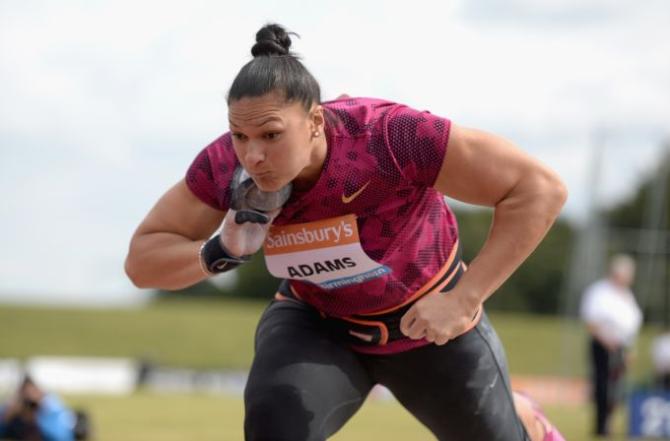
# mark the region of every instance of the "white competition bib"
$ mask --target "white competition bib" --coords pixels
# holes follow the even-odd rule
[[[307,281],[314,283],[325,289],[332,289],[360,283],[382,276],[390,272],[389,268],[370,259],[361,247],[355,215],[351,214],[343,216],[307,223],[271,227],[264,245],[265,260],[270,273],[279,278]]]

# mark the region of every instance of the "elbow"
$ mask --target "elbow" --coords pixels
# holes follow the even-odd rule
[[[559,177],[555,177],[554,181],[551,186],[551,199],[556,207],[557,211],[559,212],[565,204],[568,198],[568,192],[567,188],[564,183]]]
[[[143,263],[143,259],[129,253],[125,260],[124,267],[125,272],[128,278],[134,286],[140,289],[155,289],[171,291],[181,290],[190,286],[194,283],[187,283],[166,279],[164,270],[156,274]]]
[[[564,183],[554,172],[547,170],[542,175],[538,185],[541,190],[542,199],[545,203],[545,208],[550,215],[555,218],[559,215],[568,198],[568,190]]]
[[[147,282],[143,276],[143,273],[141,269],[141,266],[137,264],[129,253],[125,261],[124,268],[126,274],[128,278],[134,286],[141,289],[152,288]]]

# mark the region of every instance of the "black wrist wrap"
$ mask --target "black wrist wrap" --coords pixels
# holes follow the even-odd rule
[[[200,251],[200,258],[204,268],[211,274],[215,274],[229,271],[244,263],[248,262],[251,258],[251,256],[243,256],[239,257],[231,256],[223,246],[220,240],[220,235],[218,234],[205,242]]]

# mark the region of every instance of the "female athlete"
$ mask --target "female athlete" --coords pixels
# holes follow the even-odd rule
[[[387,386],[402,405],[442,441],[555,440],[563,439],[525,397],[512,395],[503,348],[484,311],[483,304],[533,251],[558,216],[567,192],[555,173],[498,136],[457,125],[445,118],[382,99],[345,97],[322,103],[318,83],[290,50],[290,36],[279,24],[262,27],[251,50],[254,58],[241,69],[227,94],[230,130],[200,152],[182,179],[162,196],[134,233],[125,265],[128,275],[137,286],[177,290],[243,264],[263,246],[268,271],[283,280],[257,327],[254,358],[245,392],[245,436],[247,440],[324,440],[340,429],[358,410],[375,383]],[[468,266],[461,260],[457,223],[443,196],[494,208],[493,222],[485,244]]]

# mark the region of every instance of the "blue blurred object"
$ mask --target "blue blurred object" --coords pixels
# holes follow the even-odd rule
[[[36,426],[42,439],[46,441],[73,441],[75,438],[74,429],[76,421],[76,416],[55,394],[46,394],[38,405],[33,405],[36,412]],[[17,439],[23,439],[24,433],[28,433],[32,428],[19,418],[14,418],[9,421],[2,421],[7,407],[0,407],[0,438]]]
[[[661,439],[670,439],[670,392],[652,391],[636,391],[631,397],[629,403],[629,435],[632,437],[653,437]]]

